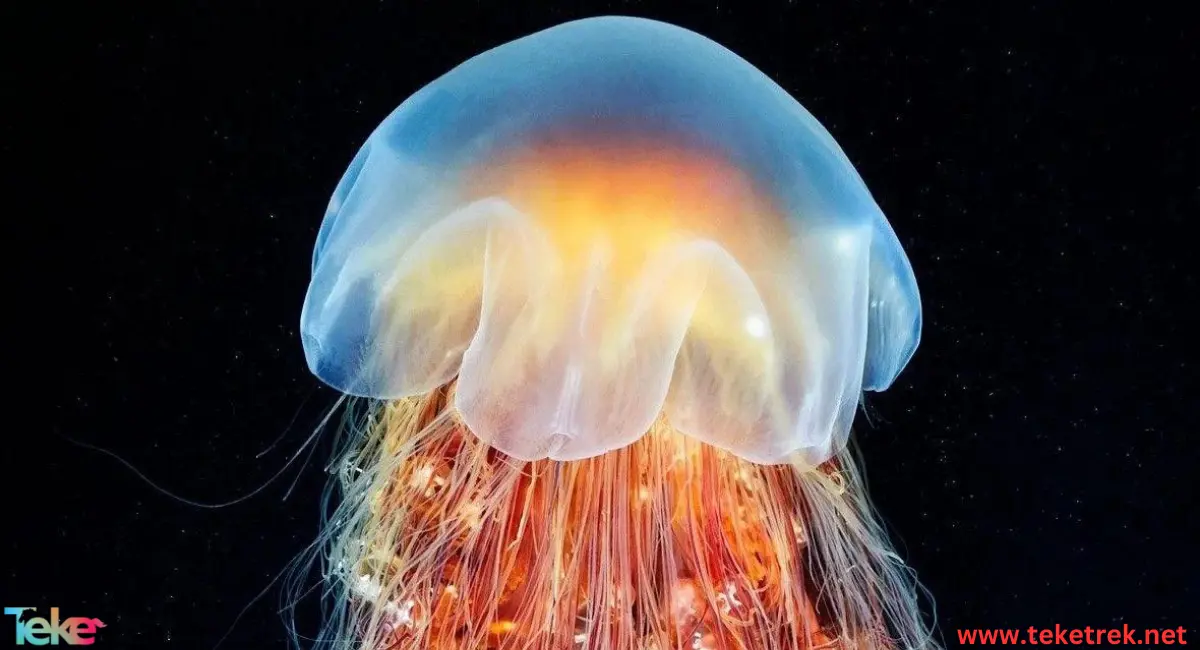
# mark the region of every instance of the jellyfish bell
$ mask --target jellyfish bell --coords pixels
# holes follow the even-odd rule
[[[301,327],[308,364],[321,379],[346,393],[383,400],[420,395],[457,377],[456,409],[475,435],[513,458],[572,460],[592,457],[637,441],[661,413],[681,432],[756,463],[823,462],[845,443],[861,391],[887,389],[915,351],[921,326],[920,302],[911,268],[891,227],[843,152],[817,120],[768,77],[727,49],[691,31],[649,20],[615,17],[570,22],[497,47],[465,62],[404,101],[369,137],[335,191],[320,232]]]
[[[318,641],[358,648],[669,650],[687,648],[931,647],[911,578],[872,516],[846,442],[861,390],[886,390],[910,359],[918,343],[922,317],[915,279],[896,236],[845,155],[821,125],[779,86],[734,53],[688,30],[639,18],[598,18],[567,23],[495,48],[462,64],[407,99],[371,134],[338,184],[318,235],[300,329],[308,364],[317,377],[346,394],[369,399],[337,468],[342,501],[323,532],[323,560],[339,608]]]

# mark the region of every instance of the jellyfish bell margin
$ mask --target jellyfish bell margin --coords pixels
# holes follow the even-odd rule
[[[630,17],[570,22],[495,48],[458,66],[405,101],[369,138],[338,185],[320,231],[301,322],[306,358],[317,377],[347,394],[368,398],[351,431],[337,485],[342,499],[321,538],[336,606],[318,640],[355,648],[797,648],[825,646],[932,647],[915,586],[873,516],[846,444],[860,391],[886,389],[914,354],[921,327],[920,302],[911,268],[894,233],[845,155],[816,119],[750,63],[702,36],[670,25]]]

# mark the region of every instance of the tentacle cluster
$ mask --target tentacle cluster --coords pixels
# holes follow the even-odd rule
[[[361,443],[346,455],[337,479],[344,498],[327,531],[325,558],[336,608],[321,639],[339,647],[368,649],[689,650],[712,649],[776,650],[825,647],[928,647],[932,644],[917,607],[915,585],[869,515],[860,480],[848,456],[841,455],[819,467],[755,465],[674,431],[660,421],[634,445],[587,460],[517,462],[486,446],[465,429],[450,406],[451,385],[422,397],[374,404],[361,426]]]

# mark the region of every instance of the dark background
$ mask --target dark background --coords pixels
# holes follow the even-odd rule
[[[936,598],[938,619],[949,646],[957,628],[1051,626],[1195,627],[1200,623],[1196,382],[1196,220],[1200,211],[1200,111],[1195,94],[1199,29],[1164,3],[791,2],[754,4],[729,0],[719,3],[547,2],[537,10],[510,3],[386,2],[305,4],[93,3],[29,17],[11,3],[3,11],[10,92],[4,145],[17,170],[5,232],[13,270],[8,288],[32,310],[4,318],[17,328],[6,364],[20,385],[7,391],[3,606],[61,607],[64,615],[98,616],[108,623],[96,648],[212,648],[247,604],[315,537],[327,449],[247,502],[217,510],[190,507],[156,492],[111,458],[65,442],[63,435],[113,450],[172,492],[201,501],[225,501],[255,489],[283,465],[335,397],[306,371],[296,331],[316,229],[333,186],[365,137],[404,97],[476,52],[568,19],[614,12],[660,18],[700,31],[743,55],[797,97],[837,138],[894,225],[913,262],[925,303],[926,329],[920,352],[894,388],[868,400],[877,422],[857,426],[872,494],[910,563]],[[225,643],[236,649],[285,647],[276,586],[244,616]],[[256,458],[299,412],[296,426],[272,453]],[[313,631],[312,607],[301,610],[301,632]],[[0,622],[0,642],[11,643],[11,618]]]

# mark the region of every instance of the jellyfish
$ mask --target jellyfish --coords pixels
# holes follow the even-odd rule
[[[868,500],[847,439],[863,392],[888,389],[916,351],[922,310],[912,269],[891,226],[834,138],[795,99],[747,61],[694,31],[646,19],[603,17],[564,23],[491,49],[463,63],[409,97],[370,134],[336,187],[316,239],[310,284],[301,315],[302,343],[309,367],[321,381],[352,398],[331,480],[334,492],[318,546],[331,607],[316,644],[368,649],[670,650],[934,647],[914,577],[890,546]]]

